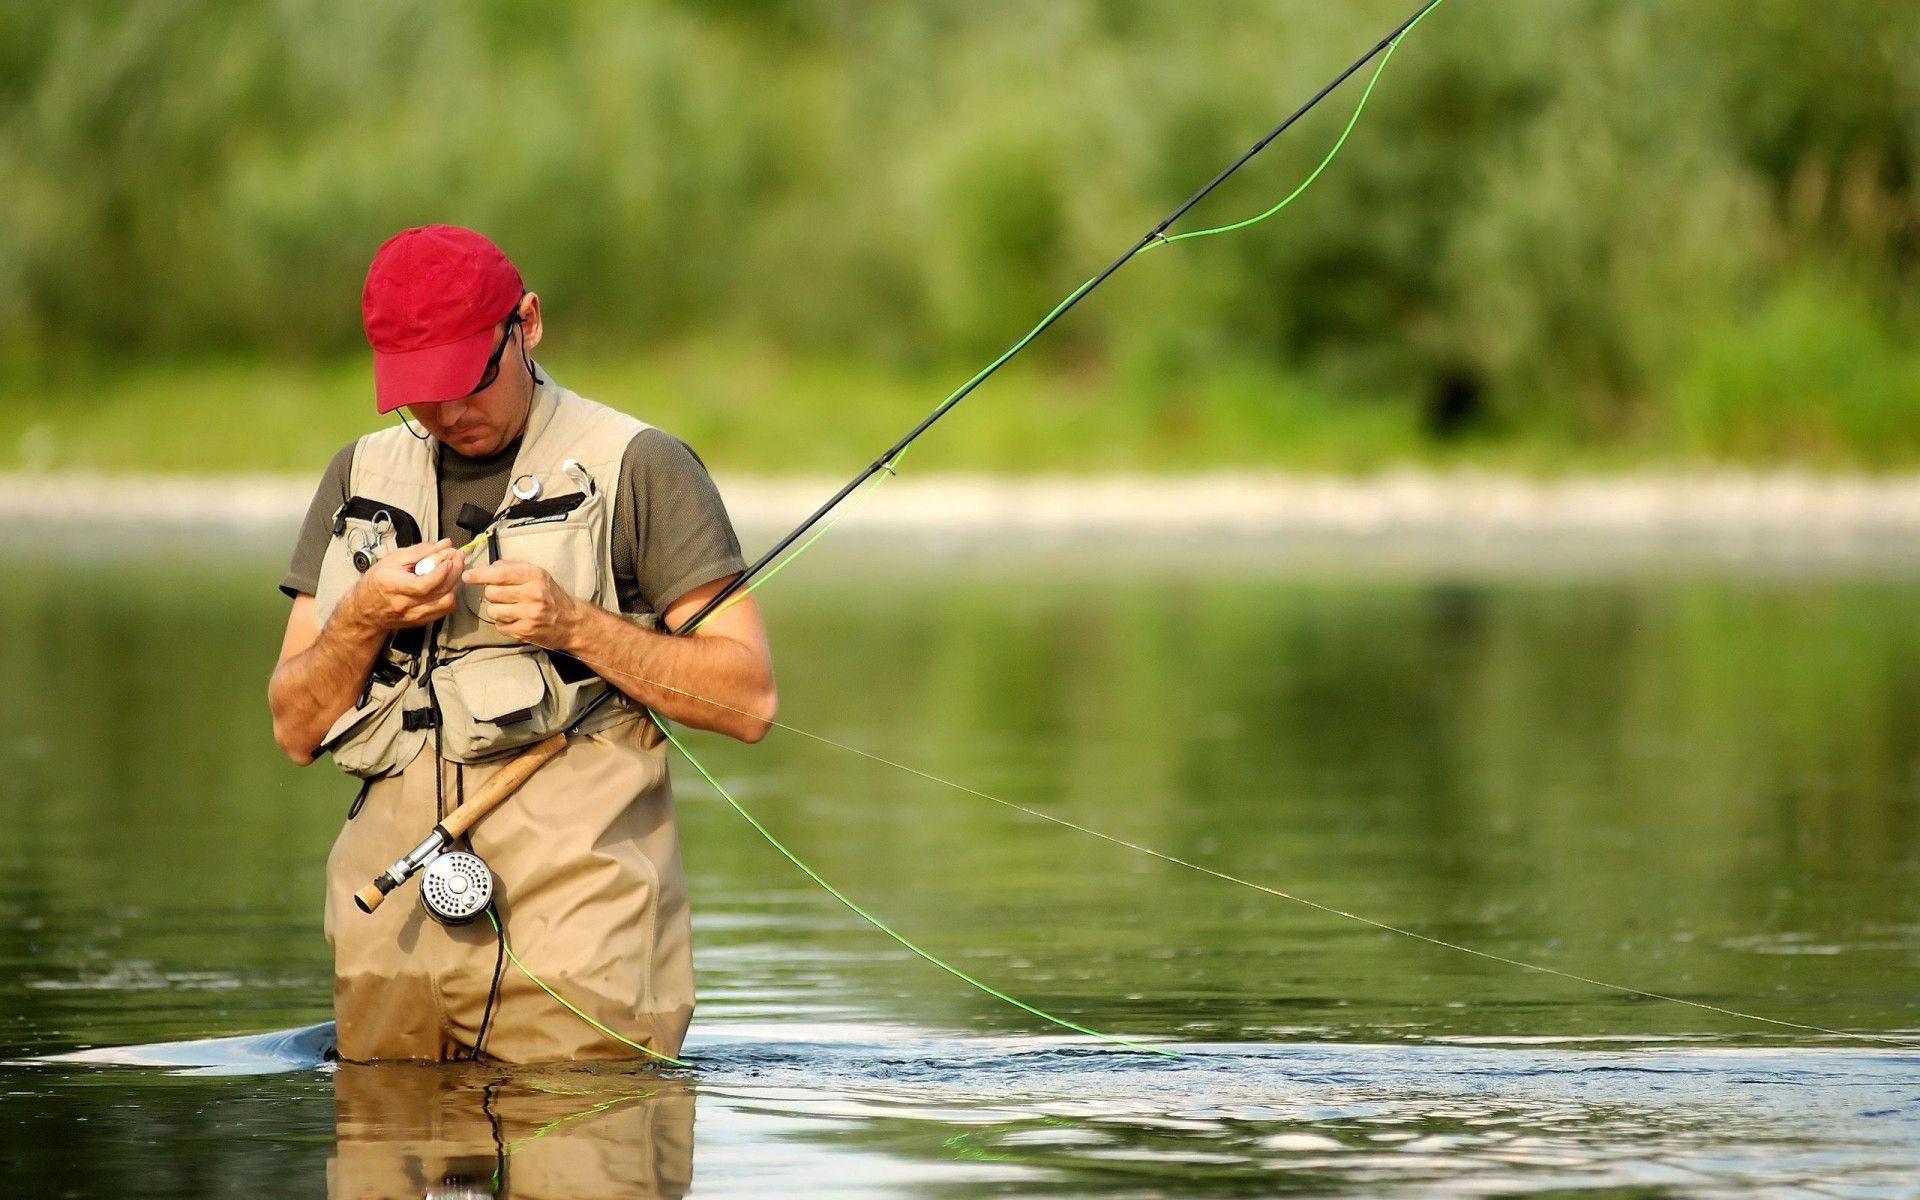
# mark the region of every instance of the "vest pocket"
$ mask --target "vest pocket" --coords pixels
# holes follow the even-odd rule
[[[600,573],[600,551],[597,529],[601,506],[598,494],[555,498],[569,504],[545,515],[515,517],[515,511],[527,509],[527,504],[509,510],[483,553],[483,562],[508,559],[526,562],[545,570],[568,595],[595,602]],[[485,603],[483,586],[460,586],[461,603],[477,618],[491,626],[490,606]]]
[[[362,703],[344,713],[328,731],[320,749],[330,753],[339,769],[366,778],[378,778],[398,770],[418,751],[422,735],[416,730],[408,729],[403,699],[408,690],[408,677],[400,671],[396,680],[389,673],[375,670]]]
[[[591,701],[610,685],[578,661],[535,647],[519,646],[476,649],[437,668],[433,674],[434,696],[440,712],[441,751],[450,759],[471,762],[531,744],[567,727]]]
[[[440,712],[442,749],[450,759],[470,761],[536,742],[551,733],[548,683],[535,654],[519,647],[475,650],[433,671],[433,693]]]

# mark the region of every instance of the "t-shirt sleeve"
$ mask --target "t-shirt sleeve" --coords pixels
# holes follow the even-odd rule
[[[328,464],[301,524],[289,567],[278,586],[290,599],[300,594],[314,595],[317,591],[319,575],[331,532],[330,527],[332,516],[348,498],[354,444],[350,443],[338,452]]]
[[[616,582],[623,612],[662,614],[676,600],[704,584],[744,570],[739,542],[718,490],[701,460],[683,441],[651,427],[635,435],[623,456],[620,489],[613,527]]]

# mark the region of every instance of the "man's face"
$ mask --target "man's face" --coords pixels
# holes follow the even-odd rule
[[[497,377],[484,389],[460,398],[408,406],[406,411],[440,442],[466,458],[483,458],[498,453],[523,432],[534,386],[522,353],[523,338],[528,349],[538,340],[538,309],[533,309],[531,322],[523,305],[521,321],[515,322],[500,357]]]

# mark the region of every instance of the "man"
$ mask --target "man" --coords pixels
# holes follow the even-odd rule
[[[753,742],[766,733],[777,699],[761,617],[749,598],[722,608],[687,636],[670,635],[743,568],[738,544],[719,496],[696,455],[674,438],[559,386],[530,357],[544,335],[539,299],[496,245],[471,230],[430,225],[396,234],[375,255],[361,299],[381,414],[403,409],[411,419],[359,439],[335,456],[308,511],[283,588],[294,601],[269,695],[277,743],[301,766],[323,753],[364,782],[329,858],[326,932],[336,956],[335,1002],[340,1055],[348,1060],[489,1058],[517,1062],[678,1054],[694,1004],[689,923],[662,737],[646,711]],[[523,746],[569,728],[568,746],[470,834],[498,881],[493,920],[443,926],[405,896],[364,915],[350,898]],[[528,971],[503,971],[508,944]]]

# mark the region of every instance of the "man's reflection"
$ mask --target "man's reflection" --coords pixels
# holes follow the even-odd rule
[[[694,1096],[692,1083],[635,1069],[449,1067],[442,1065],[341,1063],[336,1078],[337,1145],[329,1164],[329,1196],[336,1200],[409,1197],[511,1197],[520,1200],[606,1196],[681,1197],[689,1190],[692,1167]]]

